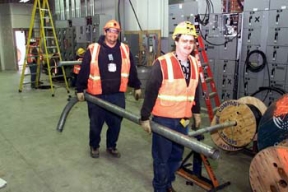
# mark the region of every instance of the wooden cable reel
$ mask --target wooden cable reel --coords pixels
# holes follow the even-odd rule
[[[275,192],[288,192],[288,144],[287,140],[281,143],[277,146],[271,146],[260,151],[253,159],[250,165],[249,173],[250,179],[250,184],[253,192],[264,192],[268,191]]]
[[[288,94],[285,94],[275,102],[270,105],[261,119],[258,128],[258,149],[260,150],[251,162],[249,172],[251,188],[252,188],[253,192],[271,191],[272,192],[288,192]]]
[[[214,143],[219,147],[224,150],[229,151],[238,151],[249,144],[253,140],[255,135],[257,131],[258,122],[263,113],[266,111],[266,107],[264,103],[258,99],[253,97],[244,97],[237,100],[231,100],[223,102],[219,107],[215,114],[211,125],[220,124],[226,121],[236,121],[237,125],[218,130],[211,132],[211,137]]]

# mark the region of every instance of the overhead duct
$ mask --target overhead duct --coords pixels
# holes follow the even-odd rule
[[[81,17],[81,0],[75,0],[75,5],[76,13],[76,17],[79,18]]]
[[[85,2],[84,6],[85,10],[85,17],[89,16],[88,15],[88,11],[87,0],[85,0],[84,4]]]
[[[76,14],[75,13],[75,0],[71,0],[71,18],[75,18]]]
[[[66,20],[69,20],[71,18],[70,7],[70,0],[66,0]]]
[[[65,20],[65,12],[64,1],[63,0],[59,0],[60,4],[60,20]]]
[[[95,3],[94,0],[90,0],[90,8],[91,16],[94,16],[95,7]]]
[[[60,20],[60,8],[59,1],[61,0],[55,0],[55,13],[57,20]]]

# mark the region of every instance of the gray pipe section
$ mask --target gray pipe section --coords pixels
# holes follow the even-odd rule
[[[152,121],[150,121],[151,128],[153,132],[157,133],[173,141],[193,150],[194,151],[198,153],[200,153],[210,158],[214,159],[218,159],[220,154],[219,155],[219,150],[218,150],[198,141],[197,140],[186,135],[181,134],[175,131],[156,123]],[[124,109],[110,103],[102,100],[87,93],[84,93],[85,100],[86,100],[106,109],[107,110],[125,118],[139,125],[140,125],[140,117],[129,112]]]
[[[58,67],[65,66],[66,66],[81,65],[82,61],[59,61],[58,63]]]
[[[57,126],[57,131],[62,132],[64,128],[65,123],[68,115],[73,106],[78,102],[78,98],[77,97],[74,97],[70,98],[70,99],[68,103],[65,107],[62,112],[59,120]]]
[[[232,126],[234,126],[238,123],[235,121],[228,121],[230,122],[226,122],[212,126],[204,128],[202,128],[196,131],[192,131],[187,134],[190,136],[190,137],[200,135],[205,133],[214,131],[215,130],[221,129]]]

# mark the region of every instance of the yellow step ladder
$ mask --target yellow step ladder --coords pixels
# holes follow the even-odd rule
[[[19,92],[22,92],[24,84],[31,84],[32,88],[41,88],[40,81],[40,75],[42,72],[43,61],[47,68],[47,73],[51,91],[54,98],[55,94],[55,86],[52,82],[58,79],[64,80],[67,93],[69,93],[69,87],[64,67],[58,67],[58,61],[62,61],[62,59],[59,46],[49,5],[48,0],[35,0],[32,12],[29,31],[26,46],[26,52],[21,77],[20,79]],[[30,75],[34,75],[29,82],[24,78]],[[31,68],[30,69],[30,73],[27,74],[27,67]],[[37,55],[32,53],[36,53],[35,48],[37,51]],[[32,46],[30,42],[34,42]]]

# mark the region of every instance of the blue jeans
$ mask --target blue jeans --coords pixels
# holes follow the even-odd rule
[[[184,150],[183,146],[172,141],[158,134],[153,133],[152,142],[152,146],[153,168],[154,172],[153,185],[155,192],[166,192],[167,188],[171,187],[172,183],[175,179],[175,173],[179,168],[181,164],[182,157]],[[153,121],[166,127],[186,135],[187,133],[187,127],[183,127],[180,123],[180,119],[175,119],[160,117],[153,117]]]
[[[34,88],[36,87],[36,83],[37,71],[37,63],[30,63],[32,64],[28,64],[30,70],[30,74],[31,78],[30,79],[31,83],[31,87]],[[41,64],[40,67],[40,72],[38,78],[38,83],[39,83],[41,71]],[[38,85],[39,87],[39,84]]]
[[[94,148],[98,148],[100,147],[101,135],[102,128],[104,124],[105,121],[108,126],[108,128],[106,134],[106,147],[109,148],[116,148],[117,141],[119,136],[121,125],[122,120],[123,118],[117,115],[102,108],[95,104],[88,101],[87,100],[88,108],[88,113],[90,120],[89,145]],[[117,93],[113,94],[103,95],[98,95],[97,97],[111,103],[116,105],[122,108],[125,108],[125,97],[124,93]]]

